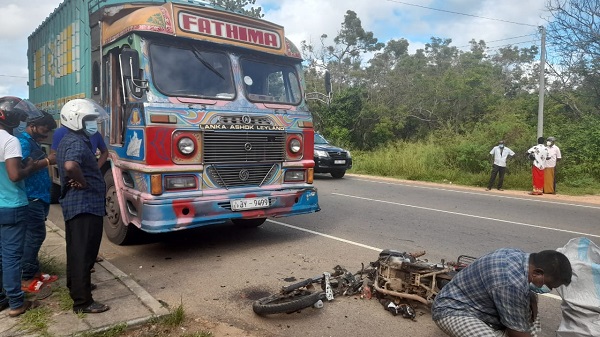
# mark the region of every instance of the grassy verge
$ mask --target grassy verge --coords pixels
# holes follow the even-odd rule
[[[440,146],[432,143],[399,143],[372,151],[353,151],[353,167],[350,173],[390,177],[401,179],[452,184],[485,188],[489,180],[491,171],[491,163],[483,161],[480,165],[481,169],[471,172],[457,168],[457,164],[449,159]],[[517,159],[509,159],[504,184],[505,189],[528,191],[532,188],[530,163]],[[566,181],[558,172],[557,192],[567,195],[596,195],[600,193],[600,183],[592,179]]]

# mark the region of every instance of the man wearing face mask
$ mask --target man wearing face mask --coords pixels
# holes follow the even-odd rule
[[[556,194],[556,168],[557,164],[561,159],[561,152],[558,146],[555,145],[555,137],[548,137],[546,143],[548,151],[548,157],[546,161],[546,166],[544,170],[544,194]]]
[[[455,276],[437,295],[432,306],[432,318],[439,328],[449,336],[458,337],[492,337],[497,336],[520,337],[531,336],[534,321],[537,316],[537,293],[545,293],[560,286],[570,284],[572,275],[571,264],[566,256],[554,250],[547,250],[530,254],[517,249],[503,248],[490,253],[478,259]]]
[[[504,140],[500,140],[497,146],[494,147],[490,152],[493,158],[493,163],[491,175],[486,190],[490,191],[496,179],[496,176],[499,175],[497,187],[498,191],[502,191],[503,184],[506,167],[506,163],[509,156],[511,157],[516,154],[509,148],[505,147]]]
[[[38,293],[37,299],[49,296],[51,292],[49,287],[41,288],[46,284],[56,281],[59,277],[41,272],[38,256],[41,247],[46,237],[46,230],[45,221],[49,211],[50,201],[50,190],[52,182],[47,167],[56,163],[55,155],[47,156],[38,142],[48,137],[48,133],[56,128],[56,123],[49,113],[42,111],[42,115],[27,119],[25,132],[18,136],[24,158],[32,158],[35,162],[34,170],[25,180],[25,186],[28,199],[27,228],[22,265],[22,290],[29,293]]]
[[[101,107],[91,100],[83,99],[75,99],[66,103],[61,110],[60,116],[62,125],[69,129],[58,145],[57,152],[57,165],[61,182],[61,197],[59,201],[62,207],[65,223],[67,262],[67,286],[73,302],[73,312],[78,313],[100,313],[110,309],[107,305],[94,301],[92,294],[91,271],[100,247],[103,228],[103,217],[105,213],[105,183],[95,157],[89,138],[97,132],[97,120],[107,115]]]

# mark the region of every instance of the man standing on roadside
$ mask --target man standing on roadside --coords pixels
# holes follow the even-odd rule
[[[19,140],[12,135],[13,131],[27,116],[27,111],[35,109],[31,104],[16,97],[9,96],[0,98],[0,279],[2,283],[0,290],[0,311],[10,306],[9,317],[15,317],[36,306],[37,302],[25,300],[25,295],[21,287],[22,260],[27,224],[28,200],[23,179],[31,173],[37,163],[30,159],[22,160],[22,150]]]
[[[27,229],[22,264],[22,289],[29,293],[36,293],[39,300],[52,294],[50,287],[43,295],[40,291],[44,285],[56,281],[58,276],[41,272],[38,256],[42,245],[46,237],[46,227],[45,222],[49,212],[50,202],[50,190],[52,182],[47,168],[56,162],[55,155],[47,156],[39,142],[47,137],[49,132],[55,129],[57,125],[53,118],[49,113],[42,111],[42,115],[27,119],[26,131],[18,136],[24,157],[30,157],[37,161],[34,170],[25,180],[25,184],[27,195],[29,201],[27,221]]]
[[[546,161],[546,166],[544,170],[544,194],[556,194],[556,168],[557,164],[561,159],[561,152],[558,146],[555,145],[555,137],[548,137],[546,143],[549,155]]]
[[[502,191],[503,184],[506,167],[507,160],[508,156],[514,156],[515,154],[509,147],[505,147],[504,140],[500,140],[497,146],[494,147],[490,152],[493,158],[493,163],[491,175],[486,190],[490,191],[496,179],[496,177],[499,173],[499,177],[497,187],[498,191]]]
[[[107,115],[102,108],[92,101],[85,99],[75,99],[66,103],[61,110],[60,116],[62,125],[69,129],[58,145],[57,152],[57,164],[62,188],[60,202],[63,212],[65,223],[67,262],[67,286],[73,302],[73,312],[78,313],[100,313],[111,309],[107,305],[94,301],[92,294],[91,271],[98,253],[102,237],[103,225],[103,218],[106,213],[105,208],[105,183],[91,148],[90,137],[97,132],[97,119],[102,115]]]

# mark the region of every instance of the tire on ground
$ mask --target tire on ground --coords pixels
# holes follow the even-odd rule
[[[274,295],[257,300],[253,304],[253,311],[259,315],[265,315],[283,313],[291,313],[311,306],[321,299],[322,299],[323,293],[319,292],[311,292],[307,290],[305,291],[297,291],[290,295],[286,296],[279,294]]]

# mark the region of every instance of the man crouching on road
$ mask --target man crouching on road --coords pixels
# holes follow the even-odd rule
[[[530,254],[516,249],[503,248],[490,253],[478,259],[472,264],[457,274],[440,292],[435,299],[432,308],[432,318],[441,330],[451,337],[497,337],[501,336],[516,337],[531,337],[532,324],[537,315],[537,298],[535,293],[545,293],[562,285],[570,285],[572,273],[571,264],[566,256],[556,251],[548,250]]]

